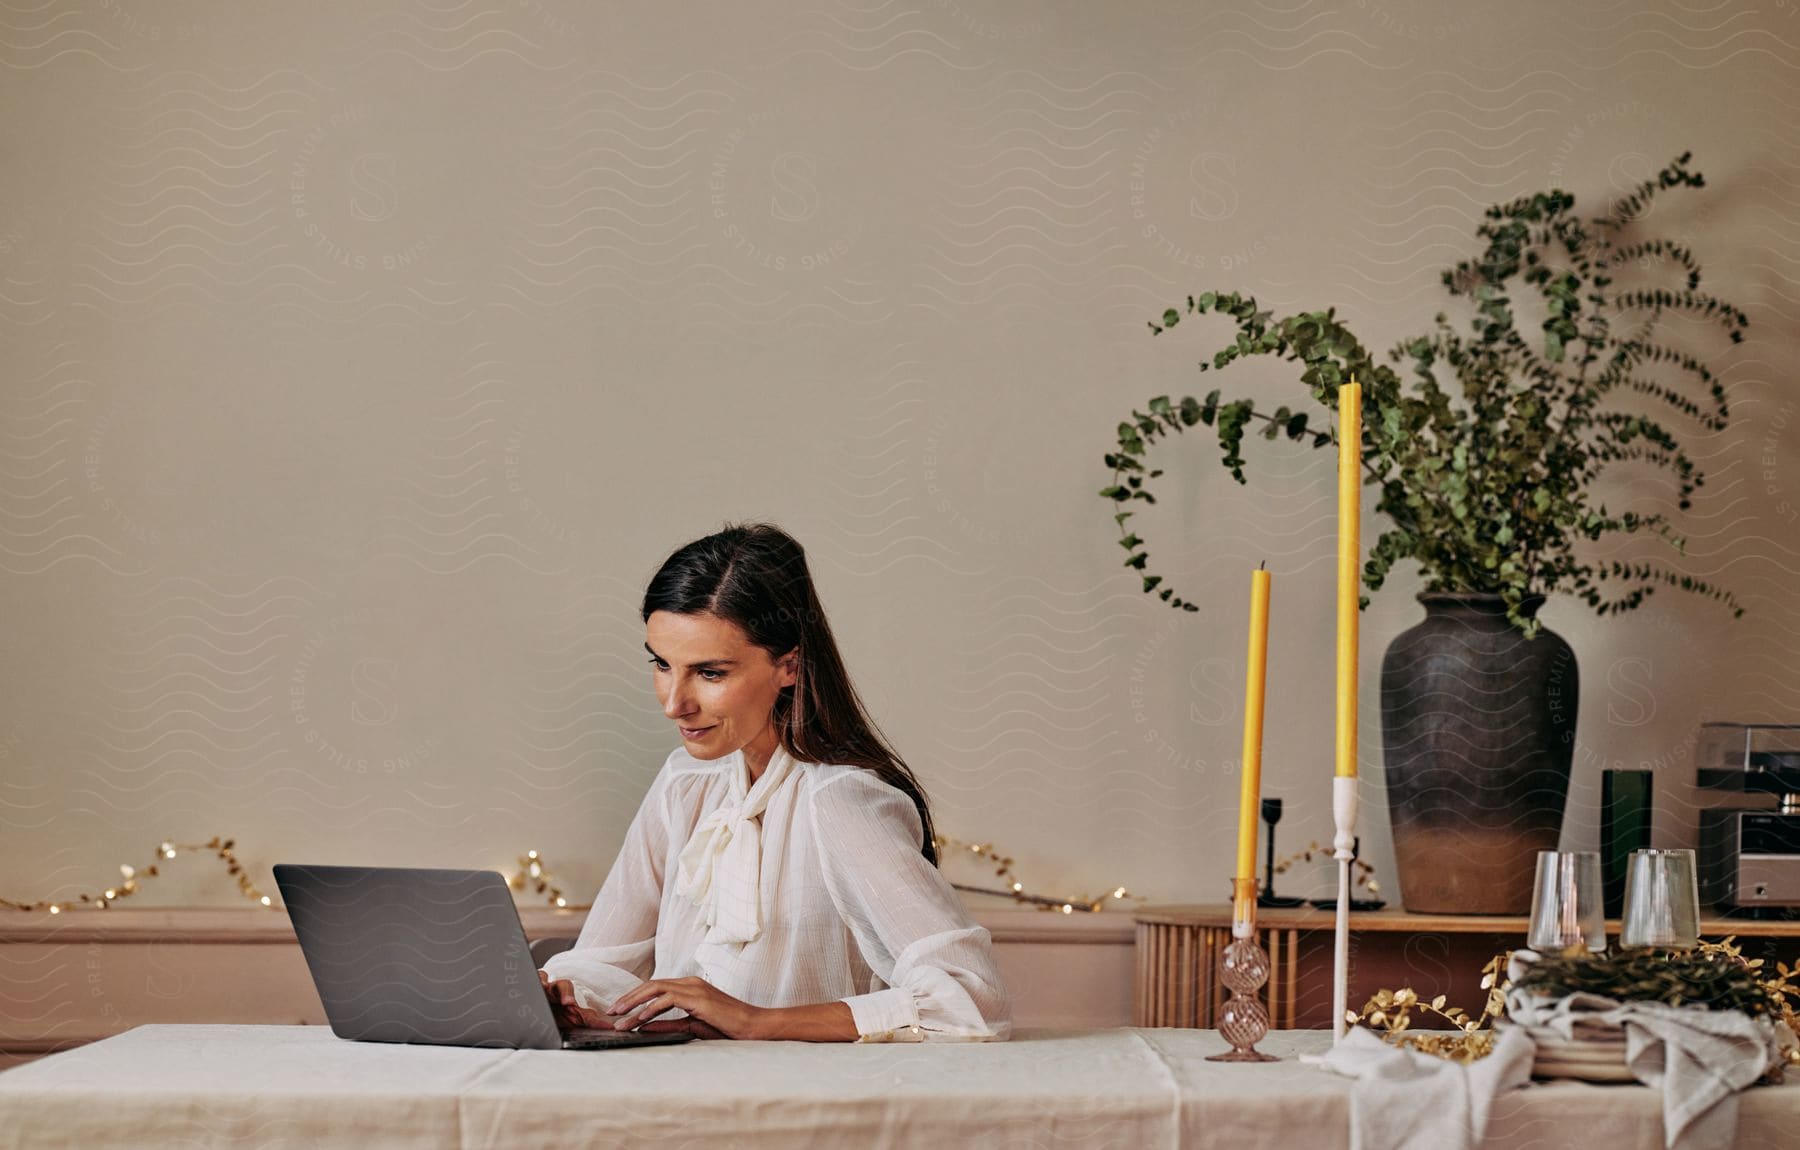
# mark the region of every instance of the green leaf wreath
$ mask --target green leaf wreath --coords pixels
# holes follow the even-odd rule
[[[1726,427],[1728,407],[1723,386],[1704,362],[1659,337],[1660,322],[1670,313],[1716,325],[1738,344],[1749,321],[1742,310],[1700,290],[1701,267],[1682,243],[1636,236],[1634,226],[1656,195],[1668,189],[1705,187],[1686,154],[1595,218],[1576,216],[1573,195],[1556,189],[1492,206],[1476,233],[1488,245],[1479,258],[1459,262],[1440,277],[1451,295],[1471,299],[1475,314],[1465,335],[1438,314],[1431,332],[1397,343],[1387,358],[1410,367],[1412,394],[1329,309],[1277,318],[1250,297],[1230,292],[1196,294],[1149,325],[1154,335],[1209,311],[1232,319],[1237,335],[1198,367],[1217,371],[1248,355],[1272,355],[1295,362],[1314,402],[1335,413],[1340,386],[1353,376],[1363,384],[1362,468],[1392,525],[1378,537],[1362,571],[1368,589],[1379,589],[1395,563],[1410,558],[1419,562],[1429,591],[1481,592],[1501,595],[1510,621],[1531,637],[1541,625],[1520,607],[1529,599],[1570,588],[1602,615],[1634,609],[1662,583],[1718,599],[1741,617],[1743,609],[1729,591],[1650,562],[1583,562],[1575,554],[1576,541],[1651,530],[1685,553],[1665,514],[1613,513],[1591,496],[1596,479],[1611,464],[1637,460],[1673,472],[1683,510],[1705,479],[1668,427],[1648,415],[1608,405],[1635,394],[1715,432]],[[1217,388],[1203,398],[1158,396],[1118,426],[1118,448],[1104,457],[1115,478],[1098,494],[1119,504],[1156,501],[1147,483],[1163,473],[1146,467],[1147,449],[1165,434],[1203,423],[1216,429],[1225,468],[1244,484],[1242,446],[1247,430],[1323,448],[1336,442],[1333,429],[1309,427],[1309,413],[1282,405],[1269,413],[1250,399],[1223,401]],[[1148,569],[1144,539],[1125,525],[1135,512],[1120,505],[1113,516],[1145,590],[1186,611],[1198,610]],[[1638,280],[1674,271],[1683,286],[1638,286]],[[1534,322],[1538,328],[1530,339],[1518,325]],[[1453,380],[1461,403],[1445,388]],[[1687,394],[1697,384],[1705,400]]]

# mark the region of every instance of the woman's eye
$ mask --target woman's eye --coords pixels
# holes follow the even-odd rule
[[[712,677],[707,680],[715,682],[722,680],[726,673],[722,671],[708,669],[698,672],[702,675]],[[648,661],[656,670],[663,670],[665,668],[661,660],[654,658]]]

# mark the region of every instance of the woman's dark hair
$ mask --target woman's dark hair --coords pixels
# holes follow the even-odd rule
[[[846,672],[817,594],[800,544],[780,528],[764,523],[733,525],[680,547],[663,564],[646,589],[641,612],[646,623],[656,610],[683,615],[709,614],[736,624],[774,659],[797,649],[796,683],[781,690],[771,715],[782,747],[798,762],[857,766],[869,770],[913,800],[923,827],[922,854],[938,866],[934,827],[924,790],[909,768],[877,732]]]

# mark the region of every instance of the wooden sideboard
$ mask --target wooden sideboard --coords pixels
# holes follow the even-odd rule
[[[286,912],[247,905],[241,908],[88,907],[60,914],[9,911],[0,914],[0,1069],[148,1023],[326,1023],[323,1011]],[[1129,1025],[1134,923],[1126,911],[1064,915],[976,897],[969,899],[971,916],[990,931],[997,963],[1013,995],[1015,1025],[1090,1028]],[[527,907],[519,908],[522,924],[531,942],[577,935],[588,908]]]
[[[1417,914],[1387,909],[1350,914],[1348,1006],[1357,1010],[1381,988],[1413,987],[1426,1000],[1443,993],[1451,1003],[1478,1015],[1487,995],[1479,986],[1482,969],[1491,957],[1524,946],[1526,917]],[[1133,1017],[1135,1025],[1211,1028],[1219,1005],[1229,994],[1217,977],[1220,952],[1231,940],[1231,906],[1224,903],[1140,908],[1134,914],[1136,929]],[[1335,912],[1304,907],[1291,909],[1259,908],[1256,929],[1273,967],[1263,996],[1274,1028],[1329,1028],[1331,1024]],[[1702,921],[1702,937],[1712,941],[1732,935],[1748,957],[1800,962],[1800,921],[1709,918]],[[1618,922],[1609,921],[1608,932],[1616,937]]]

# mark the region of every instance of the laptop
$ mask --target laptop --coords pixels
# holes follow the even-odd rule
[[[560,1032],[508,885],[496,871],[289,864],[274,865],[274,876],[333,1031],[340,1038],[363,1041],[525,1049],[588,1049],[671,1044],[691,1040],[692,1034],[580,1028]]]

